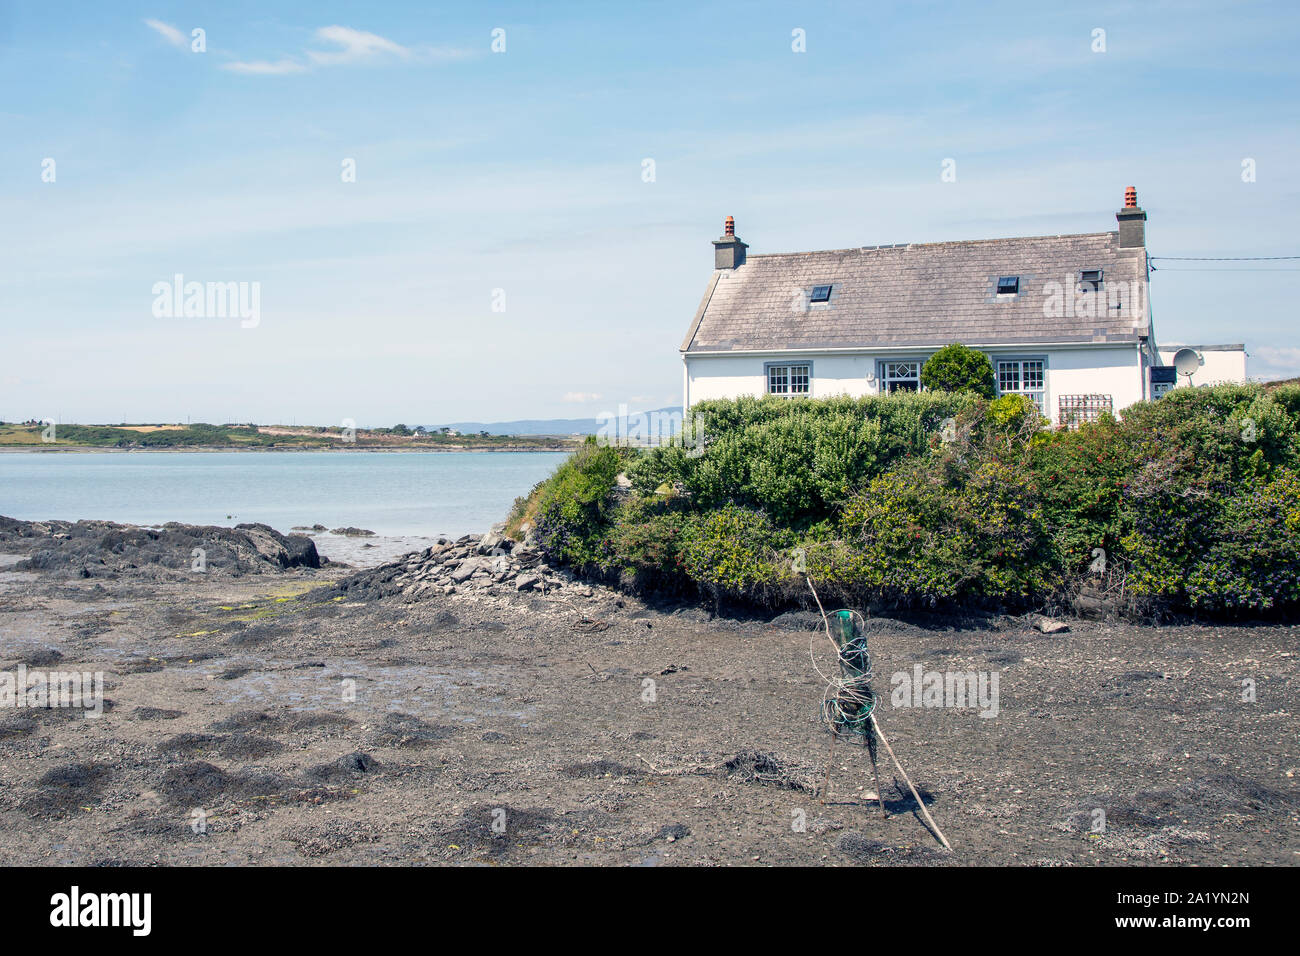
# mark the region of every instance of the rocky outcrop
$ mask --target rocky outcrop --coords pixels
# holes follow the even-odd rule
[[[379,567],[359,572],[337,582],[332,591],[360,601],[396,596],[409,600],[466,592],[477,592],[500,595],[518,592],[562,592],[578,597],[592,597],[593,588],[574,578],[568,570],[551,568],[532,545],[510,541],[495,530],[485,535],[466,535],[457,539],[441,538],[431,547]],[[313,594],[313,600],[325,597]]]
[[[239,575],[267,573],[296,568],[318,569],[323,562],[311,538],[298,535],[285,535],[264,524],[241,524],[234,528],[168,523],[157,529],[102,521],[48,521],[28,522],[0,517],[0,543],[27,552],[28,557],[14,565],[15,570],[41,571],[68,578],[115,577],[125,573],[171,576],[200,573]]]

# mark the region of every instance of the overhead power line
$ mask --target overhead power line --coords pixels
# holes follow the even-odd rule
[[[1299,269],[1289,267],[1273,268],[1233,267],[1160,267],[1155,264],[1160,261],[1199,262],[1232,262],[1291,261],[1300,260],[1300,256],[1204,257],[1176,256],[1148,256],[1148,260],[1152,272],[1175,272],[1179,271],[1198,272],[1216,271],[1231,272],[1271,272],[1300,271]]]

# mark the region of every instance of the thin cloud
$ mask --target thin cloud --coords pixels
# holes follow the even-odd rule
[[[190,38],[174,26],[152,18],[146,18],[143,22],[166,40],[171,45],[180,49],[188,49],[190,45]]]
[[[336,47],[336,49],[308,49],[298,56],[285,56],[277,60],[237,61],[223,64],[222,69],[246,75],[282,75],[306,72],[317,67],[341,66],[386,59],[442,61],[463,59],[472,55],[469,51],[446,47],[422,47],[414,50],[378,34],[337,25],[318,28],[314,33],[314,43]]]
[[[1300,348],[1292,347],[1260,346],[1250,349],[1250,357],[1255,364],[1252,377],[1264,380],[1273,380],[1300,376]]]
[[[600,400],[602,396],[598,393],[578,392],[568,392],[563,395],[562,400],[567,403],[577,403],[579,404],[592,402]]]
[[[307,67],[300,63],[289,58],[285,58],[275,62],[265,61],[239,61],[222,64],[221,68],[233,72],[246,75],[281,75],[305,72]]]
[[[442,61],[458,61],[473,58],[477,54],[473,51],[460,48],[442,46],[438,47],[432,46],[424,46],[413,49],[413,56],[419,60]]]
[[[307,55],[314,63],[325,66],[351,63],[369,59],[385,54],[390,54],[407,59],[412,53],[405,47],[379,35],[342,26],[335,25],[319,28],[316,32],[316,40],[342,48],[332,51],[307,50]]]

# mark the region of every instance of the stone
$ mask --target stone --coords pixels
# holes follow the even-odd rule
[[[542,579],[536,574],[520,574],[515,581],[515,587],[517,591],[530,591],[536,588]]]
[[[523,566],[531,566],[537,564],[540,560],[540,555],[535,549],[522,545],[518,545],[512,552],[511,557],[514,562]]]
[[[1070,631],[1069,625],[1063,622],[1043,616],[1038,616],[1033,623],[1033,627],[1040,632],[1046,634],[1052,634]]]
[[[1089,586],[1084,586],[1072,601],[1072,608],[1078,616],[1091,619],[1102,619],[1111,616],[1114,610],[1112,602],[1104,592]]]
[[[451,580],[458,584],[466,581],[476,572],[481,569],[478,561],[470,559],[466,559],[460,563],[456,570],[451,573]]]

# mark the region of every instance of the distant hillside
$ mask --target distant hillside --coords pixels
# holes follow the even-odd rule
[[[307,450],[337,449],[345,451],[362,449],[446,451],[480,450],[487,451],[569,451],[577,444],[572,438],[533,434],[480,436],[476,431],[453,436],[437,433],[419,434],[403,425],[384,428],[347,430],[339,426],[298,426],[238,424],[191,424],[101,425],[57,424],[32,422],[0,424],[0,446],[27,447],[53,451],[77,447],[128,449],[180,449]]]
[[[606,423],[595,418],[578,418],[574,419],[540,419],[520,420],[490,423],[474,422],[458,422],[426,427],[431,431],[446,427],[468,434],[476,434],[485,431],[492,435],[581,435],[596,434]],[[661,422],[671,421],[674,425],[670,434],[678,433],[682,408],[677,406],[656,409],[644,412],[647,416],[658,415]],[[636,413],[631,413],[629,417],[635,419]]]

